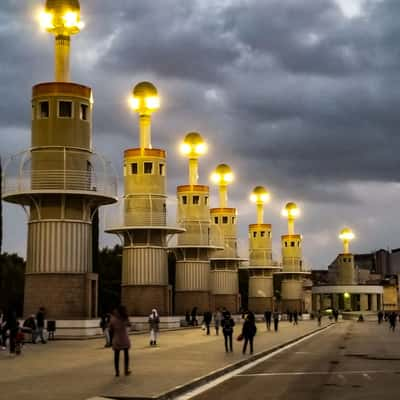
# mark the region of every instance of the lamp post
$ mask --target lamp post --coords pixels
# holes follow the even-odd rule
[[[354,239],[356,237],[355,236],[353,232],[350,228],[345,228],[343,229],[342,229],[339,235],[339,239],[341,239],[343,243],[343,250],[344,254],[348,254],[350,253],[349,249],[350,241]]]
[[[263,224],[264,216],[264,204],[269,201],[270,197],[270,193],[262,186],[258,186],[253,189],[253,190],[250,196],[250,200],[254,203],[256,204],[257,210],[257,224]]]
[[[203,155],[207,152],[207,144],[199,133],[195,132],[189,132],[185,137],[181,145],[181,153],[189,158],[189,185],[197,185],[199,176],[198,173],[198,158]]]
[[[47,0],[45,6],[44,10],[40,13],[39,18],[40,24],[43,29],[55,36],[55,81],[62,82],[68,82],[70,79],[70,37],[80,32],[84,25],[80,18],[80,7],[79,0]]]
[[[219,189],[219,208],[227,208],[228,195],[227,191],[228,185],[232,183],[234,179],[234,175],[230,167],[226,164],[219,164],[211,175],[211,179],[214,183],[218,185]]]
[[[282,216],[287,217],[288,223],[288,235],[294,235],[294,223],[296,218],[300,215],[300,211],[297,205],[293,202],[288,202],[282,211]]]
[[[130,101],[131,108],[139,114],[139,145],[141,149],[152,149],[151,140],[151,114],[160,108],[160,99],[156,88],[151,82],[141,82],[134,87]]]

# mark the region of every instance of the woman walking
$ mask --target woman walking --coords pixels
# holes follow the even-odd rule
[[[229,352],[233,352],[233,346],[232,342],[233,330],[235,323],[231,316],[230,312],[226,311],[223,315],[223,319],[221,323],[223,333],[224,337],[225,347],[226,352],[231,351]],[[229,343],[229,348],[228,346]]]
[[[159,330],[159,323],[160,321],[158,313],[156,309],[153,309],[151,314],[150,314],[148,322],[149,322],[150,334],[150,346],[156,346]]]
[[[243,349],[243,354],[247,353],[246,352],[247,345],[249,342],[250,346],[250,354],[253,354],[253,345],[254,337],[256,334],[257,329],[255,321],[255,317],[253,313],[249,312],[243,325],[242,331],[242,335],[244,340]]]
[[[126,308],[121,305],[114,310],[110,320],[109,326],[113,337],[112,342],[112,346],[114,353],[114,358],[115,376],[119,377],[119,361],[120,351],[123,350],[124,354],[124,369],[125,375],[130,375],[131,371],[129,367],[129,350],[131,346],[130,340],[128,334],[128,328],[130,324],[128,317]]]
[[[219,335],[219,329],[221,325],[222,319],[222,314],[219,308],[218,308],[214,314],[214,320],[216,335]]]

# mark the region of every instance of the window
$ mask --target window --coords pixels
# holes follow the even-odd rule
[[[300,242],[298,240],[297,244],[299,248],[300,246]]]
[[[295,247],[295,242],[293,241],[291,241],[291,247]]]
[[[268,238],[271,238],[271,231],[268,231]]]
[[[235,224],[235,217],[232,217],[232,224]]]
[[[214,223],[217,224],[218,224],[218,217],[214,217]]]
[[[194,205],[198,205],[200,201],[200,199],[198,195],[194,195],[193,198],[193,203]]]
[[[256,238],[257,236],[257,232],[253,232],[253,238]]]
[[[132,163],[131,166],[131,174],[137,174],[138,172],[138,164],[136,163]]]
[[[159,165],[159,174],[160,176],[164,176],[165,174],[165,165],[161,163]]]
[[[41,101],[39,104],[39,117],[40,119],[44,119],[49,117],[49,102],[47,101]]]
[[[153,168],[153,163],[151,162],[144,162],[144,173],[147,174],[152,174]]]
[[[265,231],[261,231],[260,234],[261,237],[265,237]]]
[[[204,204],[207,205],[208,205],[208,196],[205,196],[204,199]]]
[[[187,196],[182,196],[182,204],[186,205],[187,203]]]
[[[73,113],[72,102],[70,101],[59,101],[58,104],[58,117],[61,118],[72,118]]]
[[[222,219],[222,223],[224,224],[228,224],[228,217],[227,216],[223,216]]]
[[[284,243],[286,248],[287,246],[288,248],[286,240]]]
[[[80,104],[80,119],[86,121],[88,120],[88,114],[89,106],[86,104]]]

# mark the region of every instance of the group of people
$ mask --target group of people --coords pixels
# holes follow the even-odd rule
[[[47,343],[44,336],[45,322],[45,307],[40,307],[36,315],[33,314],[24,321],[22,325],[18,320],[15,310],[11,309],[6,314],[0,309],[0,342],[2,350],[6,350],[7,342],[8,340],[9,350],[11,354],[20,354],[23,345],[25,341],[25,334],[30,335],[32,344],[36,344],[39,337],[42,344]]]
[[[398,315],[395,311],[382,313],[384,312],[383,311],[379,311],[377,317],[378,315],[378,324],[380,324],[384,321],[388,321],[389,323],[389,329],[394,332],[396,328],[397,321],[398,317],[400,321],[400,315]]]

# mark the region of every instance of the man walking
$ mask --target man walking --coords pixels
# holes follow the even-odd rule
[[[206,333],[208,335],[210,335],[210,325],[212,321],[212,316],[211,312],[207,311],[205,313],[204,311],[203,319],[204,325],[205,323]]]
[[[223,319],[221,323],[222,329],[223,327],[223,332],[226,352],[230,351],[231,353],[233,350],[233,345],[232,340],[233,332],[233,328],[235,324],[234,320],[231,317],[231,316],[230,312],[226,311],[223,315]],[[229,344],[229,351],[228,348],[228,342]]]
[[[38,333],[39,338],[40,337],[42,345],[46,343],[46,340],[44,338],[44,329],[45,315],[45,311],[44,307],[40,307],[38,312],[36,316],[37,325]]]
[[[277,311],[275,311],[273,315],[274,323],[274,331],[276,332],[278,331],[279,319],[279,312]]]
[[[267,330],[270,331],[271,327],[272,312],[270,310],[266,310],[264,314]]]

